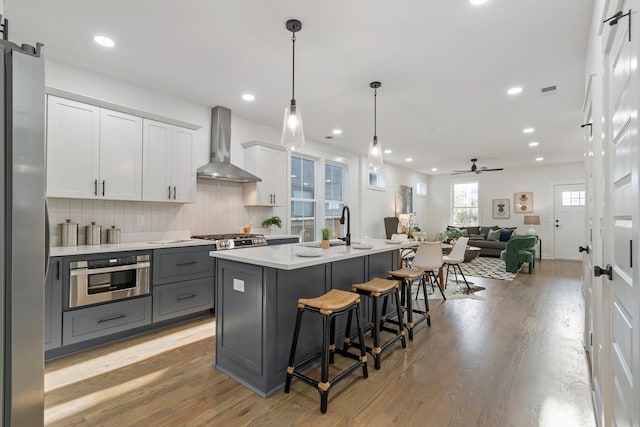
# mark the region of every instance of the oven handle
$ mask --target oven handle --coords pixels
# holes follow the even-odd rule
[[[150,267],[150,262],[140,262],[136,264],[132,264],[110,267],[90,269],[88,268],[75,269],[70,271],[70,276],[83,276],[91,274],[96,274],[113,272],[129,270],[135,270]]]

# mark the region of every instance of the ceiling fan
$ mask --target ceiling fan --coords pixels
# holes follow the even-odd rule
[[[472,163],[471,168],[468,170],[454,170],[452,174],[453,175],[461,174],[466,173],[474,173],[479,174],[483,172],[494,171],[500,171],[504,169],[502,168],[489,168],[485,166],[479,167],[476,164],[476,163],[478,159],[477,158],[474,158],[470,159]]]

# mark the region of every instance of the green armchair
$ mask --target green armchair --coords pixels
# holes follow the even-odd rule
[[[527,262],[529,267],[529,273],[531,273],[534,265],[534,255],[530,249],[535,247],[537,240],[537,236],[517,236],[512,238],[508,241],[505,249],[500,254],[500,258],[505,261],[507,272],[516,273],[524,262]]]

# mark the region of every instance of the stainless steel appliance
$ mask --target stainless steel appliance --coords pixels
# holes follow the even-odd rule
[[[266,246],[267,244],[266,238],[261,234],[210,234],[206,235],[196,235],[191,238],[209,240],[214,241],[216,246],[216,250],[224,250],[235,249],[244,247],[259,246]]]
[[[149,293],[149,287],[150,254],[116,257],[70,262],[70,279],[69,308],[80,307],[102,302],[110,301],[128,298]]]
[[[48,225],[45,212],[44,145],[44,111],[45,99],[42,45],[31,46],[24,44],[20,46],[8,41],[8,25],[0,10],[0,50],[0,136],[2,143],[0,154],[0,289],[0,339],[3,350],[0,354],[0,418],[2,425],[29,426],[42,426],[44,406],[44,287],[49,252]]]

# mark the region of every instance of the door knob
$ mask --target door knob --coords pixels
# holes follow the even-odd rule
[[[589,246],[584,247],[580,246],[579,248],[579,252],[581,252],[579,253],[586,252],[588,255],[590,252]]]
[[[607,265],[604,269],[599,266],[594,266],[594,275],[595,277],[599,277],[602,275],[607,275],[607,276],[609,280],[613,280],[613,269],[611,265],[607,264]]]

